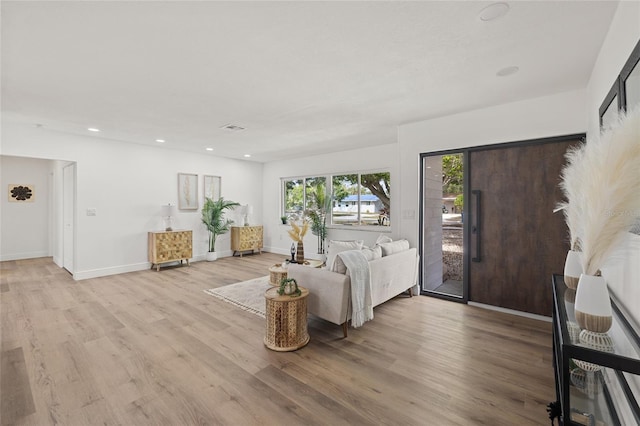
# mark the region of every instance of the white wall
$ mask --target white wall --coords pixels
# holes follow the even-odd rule
[[[292,228],[288,225],[282,225],[280,220],[282,200],[281,185],[281,178],[334,174],[345,172],[359,172],[387,170],[391,173],[391,209],[392,227],[388,228],[372,227],[375,229],[359,228],[347,229],[336,227],[330,227],[327,239],[344,240],[364,240],[366,245],[373,245],[378,235],[383,232],[390,235],[394,239],[399,237],[397,225],[400,209],[400,191],[395,190],[399,174],[398,159],[398,147],[396,143],[361,149],[281,161],[266,163],[264,167],[263,183],[264,203],[265,249],[275,253],[288,254],[292,242],[286,231]],[[304,241],[306,257],[316,258],[317,238],[309,232]]]
[[[409,238],[413,246],[418,244],[419,174],[419,154],[423,153],[474,146],[526,140],[572,134],[585,132],[587,127],[584,107],[586,95],[584,91],[579,90],[512,103],[400,126],[399,131],[400,162],[401,166],[399,186],[401,190],[402,207],[405,217],[414,216],[412,220],[401,220],[400,234]]]
[[[148,268],[147,249],[147,231],[164,229],[164,224],[160,214],[160,206],[167,203],[177,204],[177,173],[198,173],[198,194],[200,207],[203,199],[202,175],[222,175],[222,195],[228,199],[255,206],[253,221],[260,221],[262,216],[262,164],[223,158],[97,138],[76,136],[39,128],[16,119],[11,119],[4,115],[2,126],[2,154],[7,155],[73,161],[77,162],[76,259],[74,278],[81,279]],[[207,250],[207,233],[200,221],[200,209],[193,211],[181,211],[174,220],[174,229],[192,229],[194,233],[194,259],[202,259]],[[231,255],[229,233],[219,238],[217,247],[220,256]],[[54,243],[54,259],[59,259],[61,247]],[[90,208],[96,208],[97,216],[87,216],[86,211]],[[56,167],[60,174],[63,161],[58,161]],[[55,188],[61,183],[54,173]],[[59,229],[54,229],[53,234],[59,237]],[[231,216],[239,222],[241,215]],[[54,207],[50,210],[55,214],[59,208]],[[61,216],[56,226],[61,226]]]
[[[609,31],[593,69],[587,88],[586,114],[588,117],[589,133],[592,134],[599,131],[599,108],[633,49],[640,39],[640,2],[620,2]],[[628,311],[633,315],[636,322],[640,323],[640,259],[640,237],[631,235],[620,246],[626,253],[621,262],[615,262],[613,266],[603,270],[603,274],[607,279],[611,290],[625,306]]]
[[[51,252],[51,233],[50,214],[51,200],[50,195],[52,188],[51,161],[1,155],[0,160],[0,187],[2,191],[0,206],[1,213],[0,240],[0,261],[50,256]],[[34,192],[33,202],[9,202],[8,188],[9,184],[21,184],[28,185],[33,188]]]

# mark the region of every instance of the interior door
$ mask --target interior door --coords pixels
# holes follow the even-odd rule
[[[63,168],[63,267],[73,275],[74,269],[74,234],[75,212],[75,181],[76,169],[75,164],[71,164]]]
[[[551,317],[552,309],[552,297],[550,289],[551,273],[561,273],[568,248],[568,234],[562,213],[553,213],[555,204],[563,198],[558,186],[565,153],[569,146],[579,142],[579,136],[560,138],[541,141],[537,143],[508,144],[497,147],[475,150],[469,153],[470,192],[469,213],[470,222],[469,300],[475,302]]]

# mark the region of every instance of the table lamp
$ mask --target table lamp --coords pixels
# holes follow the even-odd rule
[[[244,226],[249,226],[249,216],[253,214],[253,206],[247,204],[245,207],[245,217]]]
[[[176,215],[177,213],[177,209],[175,205],[167,204],[169,205],[162,205],[161,208],[161,213],[165,220],[166,227],[165,231],[172,231],[172,222],[171,217]]]

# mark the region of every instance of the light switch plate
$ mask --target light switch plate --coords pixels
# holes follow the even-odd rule
[[[88,208],[86,211],[86,215],[89,216],[95,216],[97,215],[97,211],[96,208]]]

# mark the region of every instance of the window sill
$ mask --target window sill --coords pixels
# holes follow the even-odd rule
[[[388,226],[383,226],[351,225],[327,225],[327,229],[338,230],[361,231],[369,232],[388,233],[392,233],[392,227]]]

